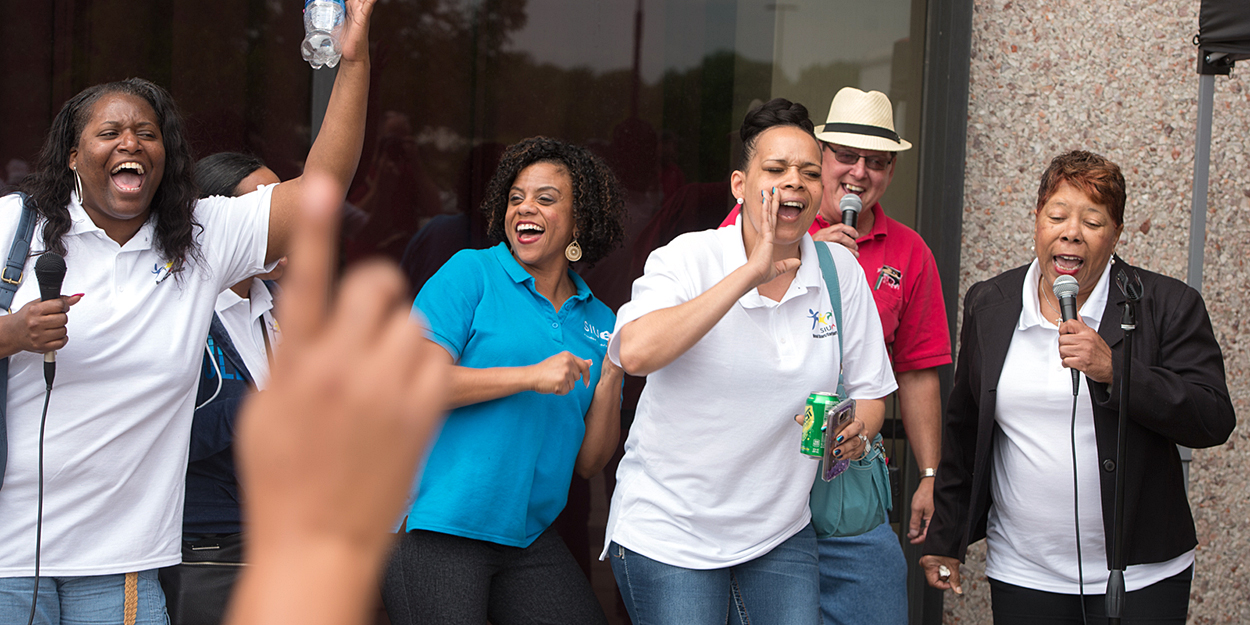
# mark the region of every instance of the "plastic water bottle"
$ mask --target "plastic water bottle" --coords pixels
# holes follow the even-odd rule
[[[306,0],[303,14],[306,36],[301,45],[301,53],[304,60],[308,61],[315,70],[325,65],[332,68],[336,66],[341,56],[340,37],[345,17],[345,6],[343,0]]]

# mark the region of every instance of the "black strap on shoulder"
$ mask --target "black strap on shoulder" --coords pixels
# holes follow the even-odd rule
[[[0,272],[0,309],[9,310],[16,291],[21,283],[28,255],[35,222],[35,211],[27,195],[20,192],[18,194],[22,210],[17,231],[13,241],[4,267]],[[7,464],[7,391],[9,358],[0,359],[0,487],[2,487],[5,468]]]

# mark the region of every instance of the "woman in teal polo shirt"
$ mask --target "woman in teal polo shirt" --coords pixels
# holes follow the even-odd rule
[[[570,268],[572,262],[594,263],[621,243],[624,206],[618,183],[606,165],[586,149],[539,136],[519,142],[506,150],[483,202],[490,237],[503,242],[486,250],[463,250],[451,258],[422,288],[413,306],[428,320],[430,338],[444,349],[454,367],[449,393],[452,410],[427,462],[399,544],[388,567],[382,595],[394,624],[512,623],[516,622],[607,623],[590,586],[560,537],[549,526],[564,507],[573,469],[586,478],[602,470],[618,444],[622,371],[604,357],[615,316]]]

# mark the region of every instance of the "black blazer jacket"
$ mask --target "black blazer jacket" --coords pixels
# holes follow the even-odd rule
[[[1127,564],[1162,562],[1181,555],[1198,544],[1188,503],[1177,444],[1199,449],[1226,442],[1235,425],[1235,416],[1226,385],[1223,359],[1201,296],[1181,281],[1129,266],[1115,257],[1111,280],[1122,270],[1138,273],[1145,291],[1138,310],[1132,354],[1129,420],[1125,467],[1115,467],[1124,335],[1120,321],[1125,297],[1113,282],[1098,332],[1113,352],[1113,385],[1082,379],[1090,391],[1096,436],[1105,536],[1112,537],[1116,469],[1125,471],[1124,545]],[[1022,309],[1022,291],[1028,265],[974,285],[966,295],[954,383],[943,423],[942,456],[935,483],[935,510],[922,552],[964,560],[968,545],[985,537],[991,495],[992,448],[995,430],[996,391],[1006,354]]]

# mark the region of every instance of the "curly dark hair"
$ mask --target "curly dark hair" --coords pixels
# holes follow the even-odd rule
[[[1045,205],[1060,184],[1066,182],[1089,196],[1094,202],[1106,206],[1110,215],[1117,227],[1123,226],[1123,217],[1126,201],[1126,182],[1121,170],[1117,164],[1098,154],[1080,150],[1074,150],[1054,157],[1042,176],[1039,184],[1037,206],[1038,211]]]
[[[738,170],[744,170],[754,156],[757,139],[764,131],[777,126],[791,126],[799,128],[812,137],[819,149],[820,144],[815,136],[813,124],[809,118],[808,110],[804,105],[781,98],[775,98],[749,111],[744,118],[739,134],[743,146],[741,160],[738,165]]]
[[[572,183],[576,239],[583,251],[582,263],[591,267],[623,242],[625,213],[624,199],[617,179],[609,167],[589,150],[554,139],[540,136],[523,140],[507,148],[494,175],[488,184],[481,208],[488,222],[487,236],[494,241],[507,241],[504,224],[510,189],[522,170],[536,163],[545,162],[560,165],[568,172]]]
[[[45,222],[43,238],[46,249],[62,254],[66,251],[62,238],[72,227],[68,207],[75,176],[68,166],[71,150],[77,147],[80,137],[96,103],[105,95],[124,94],[144,99],[153,108],[161,131],[165,154],[163,177],[153,197],[150,212],[155,218],[155,235],[157,248],[166,259],[174,263],[173,272],[180,271],[188,259],[198,257],[198,247],[192,230],[201,226],[195,222],[193,211],[197,197],[193,173],[193,158],[182,118],[172,98],[166,90],[146,80],[133,78],[127,80],[96,85],[83,90],[65,103],[54,119],[37,159],[35,172],[25,179],[22,189],[34,200],[37,213]]]
[[[239,184],[250,175],[265,166],[262,160],[254,156],[236,152],[218,152],[202,158],[194,166],[194,176],[199,192],[199,197],[203,198],[213,196],[233,197]]]

